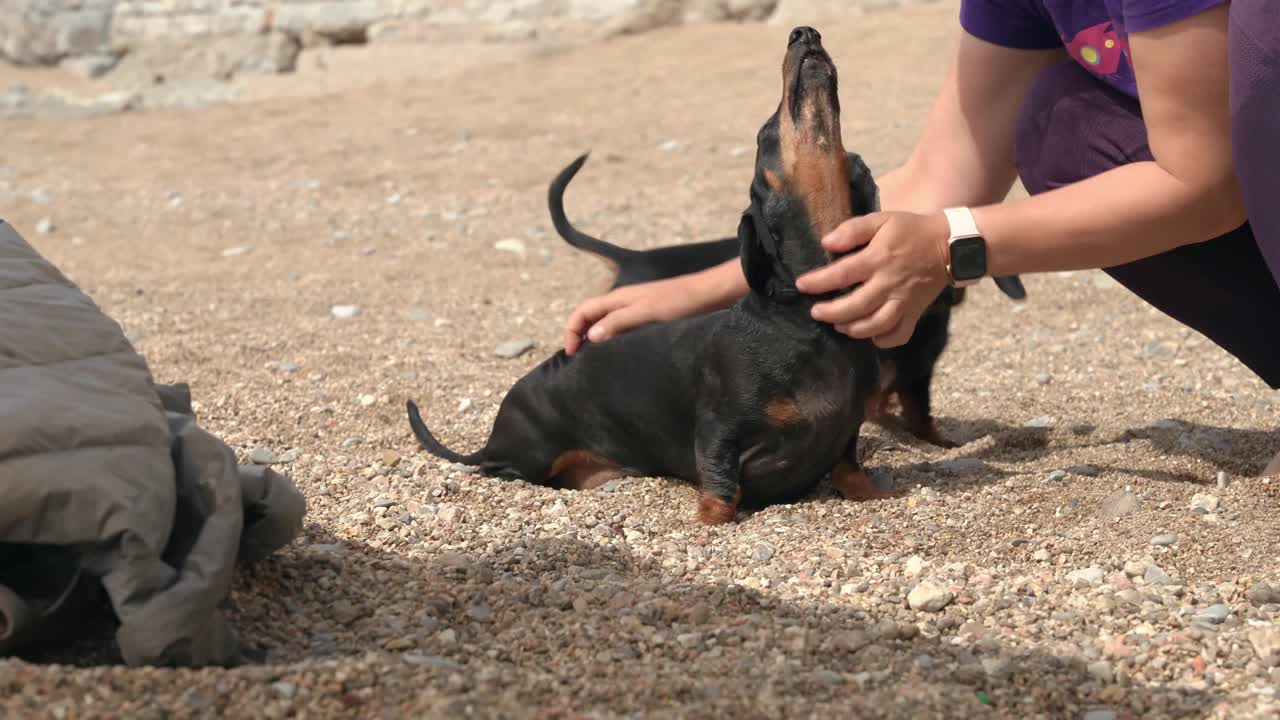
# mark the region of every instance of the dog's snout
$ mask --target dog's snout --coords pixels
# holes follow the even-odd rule
[[[821,41],[821,36],[817,30],[808,26],[801,26],[794,28],[790,35],[788,45],[789,47],[799,42],[807,44],[815,44]]]

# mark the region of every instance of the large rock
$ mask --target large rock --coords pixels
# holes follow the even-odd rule
[[[18,65],[43,65],[54,64],[69,56],[99,53],[109,50],[111,21],[114,0],[0,0],[0,56]]]
[[[778,0],[776,9],[769,19],[769,23],[791,25],[816,25],[822,22],[861,14],[873,11],[899,7],[905,4],[928,2],[932,0]]]
[[[686,22],[757,21],[766,19],[777,7],[779,0],[685,0],[682,20]]]

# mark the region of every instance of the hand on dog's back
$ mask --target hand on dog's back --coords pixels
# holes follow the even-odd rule
[[[584,341],[601,342],[646,324],[670,321],[690,317],[729,306],[741,295],[722,298],[716,291],[716,283],[710,282],[707,276],[713,273],[727,274],[736,269],[736,264],[714,268],[706,272],[621,287],[583,302],[572,312],[565,325],[565,352],[570,355],[576,353]],[[737,271],[741,282],[741,271]]]

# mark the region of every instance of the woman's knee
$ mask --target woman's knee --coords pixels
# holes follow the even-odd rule
[[[1032,85],[1019,115],[1015,136],[1015,163],[1022,183],[1032,195],[1083,180],[1122,164],[1150,158],[1147,136],[1137,101],[1111,88],[1073,61],[1067,60],[1045,70]]]

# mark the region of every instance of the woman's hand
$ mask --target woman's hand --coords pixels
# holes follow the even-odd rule
[[[900,346],[912,337],[917,321],[949,281],[946,271],[946,246],[949,235],[949,224],[941,212],[929,215],[901,212],[880,212],[848,219],[824,238],[821,243],[829,252],[842,253],[861,249],[797,279],[797,288],[804,293],[815,294],[837,291],[860,284],[850,292],[840,297],[813,305],[812,317],[833,324],[838,331],[855,338],[871,338],[877,346],[884,348]]]
[[[691,316],[706,310],[711,303],[708,290],[699,283],[696,274],[620,287],[605,294],[586,300],[575,308],[565,324],[564,339],[566,354],[573,355],[585,341],[602,342],[611,337],[652,322],[663,322]]]

